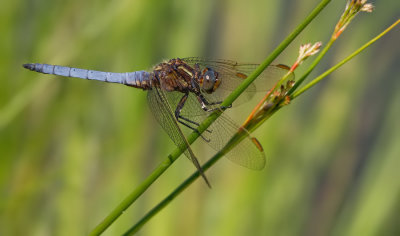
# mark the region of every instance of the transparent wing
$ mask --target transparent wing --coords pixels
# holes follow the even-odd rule
[[[246,131],[248,130],[244,130],[245,138],[241,142],[237,144],[227,153],[226,152],[226,157],[233,162],[250,169],[259,170],[264,169],[266,161],[265,154],[259,142]],[[229,141],[233,136],[237,133],[243,132],[235,122],[229,118],[229,116],[222,114],[210,127],[211,133],[206,132],[206,138],[212,141],[207,142],[211,147],[217,151],[220,151]]]
[[[246,136],[242,141],[226,154],[226,157],[232,161],[242,166],[252,169],[259,170],[264,168],[265,164],[265,154],[261,146],[256,139],[249,135],[247,131],[244,131]],[[211,132],[203,132],[201,136],[210,141],[207,144],[217,151],[220,151],[239,130],[239,126],[230,118],[223,113],[216,121],[212,123],[208,129]],[[190,93],[186,102],[181,111],[182,116],[200,124],[210,113],[203,110],[194,94]],[[182,94],[178,92],[167,92],[166,95],[172,107],[176,107]]]
[[[176,120],[170,104],[169,104],[164,91],[158,88],[154,88],[148,91],[147,97],[149,106],[154,116],[158,122],[164,129],[175,144],[180,150],[184,151],[184,154],[192,161],[196,168],[197,168],[208,185],[210,185],[201,168],[201,167],[190,146],[182,132]]]

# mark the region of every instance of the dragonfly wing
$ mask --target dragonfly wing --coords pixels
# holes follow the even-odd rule
[[[190,146],[178,124],[171,107],[168,101],[164,91],[158,88],[154,88],[148,92],[147,97],[149,106],[154,116],[158,122],[164,129],[175,144],[179,149],[183,151],[186,156],[191,160],[202,176],[206,182],[209,187],[210,185],[201,167]]]
[[[246,167],[250,169],[259,170],[264,169],[266,161],[265,154],[261,145],[256,138],[252,137],[247,130],[238,128],[240,127],[228,116],[223,114],[209,127],[211,133],[208,134],[208,138],[212,141],[207,142],[211,147],[217,151],[220,151],[230,140],[236,134],[240,133],[245,137],[228,152],[225,155],[228,159],[242,166]]]
[[[209,132],[206,131],[202,133],[203,137],[208,140],[207,144],[217,151],[221,150],[237,132],[243,132],[245,137],[244,139],[225,155],[230,160],[242,166],[252,169],[259,170],[264,168],[265,164],[265,154],[257,140],[253,137],[245,130],[240,129],[239,126],[228,116],[223,114],[213,122],[208,129]],[[196,97],[194,94],[190,93],[188,98],[184,106],[181,111],[182,116],[200,124],[211,113],[202,110]],[[176,101],[175,94],[167,93],[172,102]]]

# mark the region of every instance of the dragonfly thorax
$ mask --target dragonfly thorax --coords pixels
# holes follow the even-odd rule
[[[197,74],[194,68],[191,67],[184,62],[179,59],[172,59],[167,62],[160,63],[155,67],[153,72],[158,84],[163,90],[170,91],[177,91],[184,92],[193,91],[196,87],[193,82],[195,75]]]

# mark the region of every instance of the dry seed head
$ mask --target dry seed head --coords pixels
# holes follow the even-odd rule
[[[368,4],[364,4],[361,9],[361,11],[368,12],[369,12],[369,13],[373,11],[374,7],[371,3],[366,3]]]
[[[365,12],[372,12],[374,8],[374,7],[371,3],[367,3],[367,0],[352,0],[347,2],[345,10],[335,28],[334,34],[333,35],[333,39],[337,39],[340,35],[346,28],[351,21],[358,13],[362,11]]]
[[[299,65],[306,59],[311,56],[319,52],[320,48],[321,48],[322,42],[318,42],[312,45],[311,43],[301,45],[299,49],[299,55],[295,63],[292,68],[293,69],[294,69]]]

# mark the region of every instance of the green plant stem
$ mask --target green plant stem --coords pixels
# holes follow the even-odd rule
[[[156,180],[174,161],[169,155],[153,172],[142,182],[141,182],[139,186],[126,197],[117,207],[113,209],[101,223],[96,226],[89,235],[99,235],[113,223],[132,203]]]
[[[184,151],[177,148],[169,155],[167,159],[162,162],[152,173],[113,210],[111,212],[101,223],[94,228],[90,235],[99,235],[103,232],[143,193],[182,153]],[[252,74],[225,99],[221,106],[229,106],[267,67],[301,32],[323,9],[331,0],[322,0],[318,5],[303,21],[263,62]],[[188,136],[187,141],[191,144],[198,138],[200,133],[207,129],[210,124],[216,119],[217,119],[222,112],[220,111],[215,111],[201,123],[197,130],[200,132],[193,132]]]
[[[139,231],[141,227],[147,223],[150,219],[165,207],[191,184],[197,179],[200,175],[199,171],[196,171],[181,184],[171,193],[159,203],[152,209],[133,226],[123,234],[124,236],[128,235],[132,235]],[[202,167],[203,170],[206,171],[218,161],[227,152],[237,143],[241,141],[245,134],[246,133],[240,133],[242,134],[237,133],[237,135],[233,136],[226,146],[219,152],[217,153],[205,163]]]
[[[254,81],[272,62],[300,33],[323,9],[331,0],[322,0],[316,8],[306,17],[302,23],[298,25],[296,29],[283,41],[278,46],[256,69],[252,74],[227,97],[221,105],[224,106],[228,106],[233,103],[234,100]]]
[[[155,215],[170,203],[174,199],[184,190],[199,177],[199,172],[197,171],[188,178],[171,193],[152,209],[134,225],[127,231],[122,235],[131,235],[137,232],[144,225]],[[388,32],[400,22],[398,19],[396,22],[376,37],[363,46],[357,50],[344,60],[331,68],[335,68],[331,70],[331,69],[319,76],[311,82],[304,87],[304,88],[293,94],[293,98],[298,97],[302,93],[314,85],[314,84],[319,82],[322,78],[326,76],[328,71],[330,73],[339,67],[359,53],[364,50],[373,43]],[[235,136],[234,136],[224,149],[219,152],[203,165],[202,168],[205,172],[207,170],[219,160],[229,148],[229,147],[237,143],[234,141],[240,141],[241,139]],[[269,117],[273,115],[281,107],[279,107],[271,113]]]
[[[334,66],[320,75],[303,87],[294,93],[291,97],[293,99],[297,97],[312,87],[319,82],[328,75],[340,67],[348,61],[360,53],[375,42],[380,38],[390,31],[392,29],[398,24],[400,23],[400,19],[399,19],[380,34],[362,46],[350,55]]]

